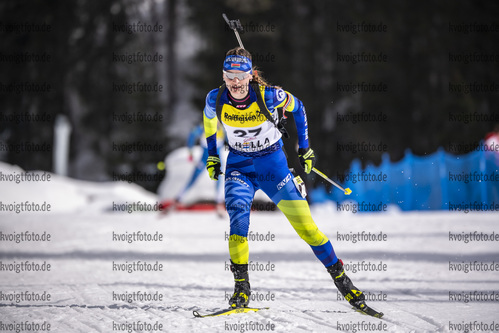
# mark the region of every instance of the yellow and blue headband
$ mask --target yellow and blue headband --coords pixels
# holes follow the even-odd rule
[[[225,71],[232,70],[239,70],[252,73],[252,60],[247,57],[239,55],[228,55],[230,56],[226,56],[223,66],[223,70]]]

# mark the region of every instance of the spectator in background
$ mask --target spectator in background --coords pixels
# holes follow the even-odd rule
[[[499,165],[499,124],[496,124],[493,131],[490,132],[486,134],[484,143],[488,148],[486,152],[493,154],[493,156],[495,156],[494,160],[496,165]]]
[[[162,203],[162,208],[165,213],[176,208],[181,204],[184,197],[189,190],[190,190],[204,170],[209,155],[207,143],[205,136],[203,123],[201,123],[193,128],[190,133],[187,142],[187,146],[189,150],[189,154],[188,158],[191,163],[193,160],[193,148],[198,141],[200,145],[203,149],[203,153],[199,161],[197,162],[189,180],[180,192],[175,196],[174,200],[168,200]],[[220,191],[221,181],[217,181],[215,186],[216,200],[216,207],[217,213],[220,217],[223,216],[224,208],[224,204],[223,191]],[[218,131],[217,142],[217,151],[220,155],[220,150],[224,145],[225,137],[223,129]]]

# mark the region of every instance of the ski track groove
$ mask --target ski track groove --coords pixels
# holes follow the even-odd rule
[[[141,229],[142,215],[119,217],[112,215],[99,216],[104,223],[95,224],[86,218],[75,218],[71,228],[66,227],[69,216],[62,214],[48,228],[59,228],[57,235],[66,236],[68,240],[53,242],[39,252],[33,252],[32,245],[14,244],[1,257],[7,259],[25,258],[30,259],[45,258],[61,264],[61,273],[44,283],[33,274],[27,274],[25,279],[17,279],[17,275],[1,274],[0,291],[45,290],[52,294],[53,302],[0,304],[0,316],[4,322],[19,322],[23,320],[50,321],[54,332],[112,332],[112,322],[161,321],[166,332],[224,332],[224,322],[269,321],[275,324],[278,332],[327,332],[339,330],[331,322],[369,321],[368,316],[357,313],[344,301],[332,306],[322,307],[317,304],[331,299],[325,294],[330,292],[329,288],[314,286],[323,282],[317,273],[311,277],[303,274],[296,277],[293,269],[283,269],[280,273],[287,282],[285,288],[271,275],[269,291],[288,294],[282,301],[264,305],[271,309],[248,314],[199,319],[192,316],[192,311],[214,311],[222,309],[213,305],[222,303],[219,293],[227,289],[219,279],[223,274],[215,263],[228,254],[218,250],[209,250],[205,253],[193,253],[189,247],[178,247],[168,254],[170,243],[156,250],[144,251],[140,243],[131,245],[101,242],[100,234],[107,236],[110,230]],[[476,224],[473,228],[485,231],[496,227],[496,216],[468,215],[457,228],[453,223],[457,215],[438,215],[438,220],[445,216],[447,225],[426,222],[409,214],[392,217],[386,214],[387,221],[379,222],[382,230],[400,229],[389,234],[390,240],[402,235],[408,248],[401,252],[397,242],[389,246],[377,242],[368,255],[358,246],[344,242],[340,244],[346,257],[360,260],[375,258],[388,264],[396,272],[386,275],[357,274],[356,281],[370,285],[390,295],[388,302],[367,303],[385,314],[382,319],[370,318],[388,323],[387,332],[448,332],[447,320],[470,319],[479,312],[485,319],[493,320],[498,307],[495,303],[475,309],[476,303],[469,303],[470,312],[447,312],[448,307],[458,303],[449,303],[447,295],[449,290],[471,292],[469,285],[479,285],[485,291],[498,290],[496,273],[460,275],[447,272],[446,262],[452,257],[451,249],[441,252],[442,239],[446,241],[449,230],[458,233],[465,231],[464,222]],[[166,279],[153,275],[133,276],[126,282],[128,276],[116,275],[100,268],[116,257],[130,259],[163,259],[170,264]],[[284,240],[281,252],[251,252],[278,262],[293,262],[300,266],[318,268],[310,252],[296,250],[296,234],[278,230],[276,240]],[[151,227],[172,237],[197,229],[204,238],[200,241],[221,242],[223,237],[210,231],[204,236],[205,220],[198,224],[199,214],[182,213],[169,216],[172,232],[163,225]],[[152,291],[159,290],[164,296],[166,305],[156,302],[123,302],[110,299],[110,294],[114,289]],[[490,243],[486,249],[479,243],[467,245],[468,255],[460,256],[459,260],[497,260],[498,243]],[[412,231],[401,231],[399,217],[407,219],[407,223],[416,222],[421,230],[438,229],[434,237]],[[360,229],[366,225],[354,216],[335,215],[340,232],[347,232],[352,229],[350,221],[354,219]],[[450,277],[443,286],[436,279],[421,275],[419,266],[437,272],[440,278]],[[266,230],[275,231],[274,218],[256,214],[252,223],[273,225]],[[16,225],[20,229],[31,229],[32,222],[44,221],[21,217]],[[422,251],[412,240],[423,237],[435,251]],[[74,274],[74,269],[85,271],[98,268],[98,276]],[[194,218],[183,226],[179,224],[185,216]],[[464,246],[456,247],[457,243],[446,243],[463,252]],[[75,237],[73,227],[83,230]],[[95,230],[87,231],[88,226],[97,226]],[[192,272],[194,265],[199,265],[200,269]],[[255,247],[267,244],[254,242]],[[202,305],[206,310],[191,304]],[[340,310],[324,310],[333,307]],[[98,229],[105,224],[107,229]],[[483,218],[491,220],[482,223]]]
[[[436,332],[441,331],[446,328],[442,325],[435,320],[425,315],[420,314],[410,311],[405,311],[405,312],[414,316],[433,326],[436,330],[431,330]]]
[[[305,327],[306,323],[297,323],[297,322],[284,317],[277,317],[274,313],[274,316],[272,316],[272,321],[278,323],[283,326],[283,331],[292,332],[296,332],[293,328],[297,329],[301,329],[305,331],[306,332],[310,332],[310,328],[306,326]]]
[[[91,328],[96,332],[100,332],[101,327],[98,326],[99,321],[96,321],[94,316],[85,316],[86,313],[84,312],[82,308],[71,308],[70,316],[72,318],[76,318],[77,322],[85,326],[80,328],[80,332],[90,332],[87,328]],[[75,312],[79,314],[81,315],[79,316],[74,316],[71,312]],[[59,330],[60,333],[63,330]],[[101,319],[103,318],[98,318]]]
[[[0,303],[0,307],[25,308],[68,308],[81,309],[120,310],[124,309],[129,310],[135,310],[139,309],[147,311],[148,310],[157,310],[162,311],[171,310],[173,313],[179,310],[190,311],[196,310],[196,306],[186,308],[179,306],[161,306],[141,305],[143,306],[135,305],[129,305],[125,304],[121,305],[117,304],[107,305],[97,305],[75,304],[68,304],[64,305],[54,304],[16,304],[12,303],[10,304],[6,304]]]
[[[297,312],[292,316],[296,316],[301,318],[307,320],[314,322],[314,323],[319,325],[325,327],[336,329],[336,326],[334,326],[330,324],[322,318],[319,317],[313,313],[308,312],[307,310],[302,310],[304,309],[298,310],[299,309],[295,306],[289,304],[289,303],[285,303],[283,304]]]
[[[410,311],[400,310],[403,307],[397,307],[398,310],[390,310],[390,312],[384,314],[383,318],[379,319],[395,325],[392,328],[388,327],[388,331],[401,332],[437,332],[441,331],[442,327],[439,323],[425,316],[420,316]],[[413,323],[409,317],[405,322],[403,319],[393,319],[396,317],[403,317],[402,314],[406,314],[414,316],[424,322],[429,324],[434,327],[430,329],[422,327],[416,323]]]

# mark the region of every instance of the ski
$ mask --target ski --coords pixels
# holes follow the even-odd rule
[[[381,312],[379,312],[366,305],[365,303],[361,303],[359,307],[355,307],[354,305],[353,309],[360,313],[371,316],[377,318],[382,318],[384,314]]]
[[[230,308],[221,310],[210,314],[206,314],[202,315],[197,311],[193,311],[194,318],[195,317],[199,318],[210,317],[214,317],[218,316],[229,315],[238,313],[257,312],[257,311],[269,309],[269,307],[259,308],[244,307],[241,307],[237,308]]]

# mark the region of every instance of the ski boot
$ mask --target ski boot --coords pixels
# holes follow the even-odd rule
[[[249,303],[251,294],[250,287],[248,271],[248,264],[234,264],[231,260],[231,264],[230,268],[234,275],[235,287],[233,296],[229,299],[229,304],[231,308],[247,307]]]
[[[333,279],[336,286],[340,292],[351,305],[358,311],[364,314],[372,316],[377,318],[381,318],[385,315],[381,312],[379,312],[366,305],[365,300],[365,295],[356,287],[355,287],[350,279],[345,273],[343,267],[343,263],[340,259],[338,262],[331,266],[326,269],[331,275]]]
[[[327,267],[327,271],[331,274],[332,277],[336,286],[340,292],[351,305],[357,309],[362,310],[365,306],[365,295],[358,288],[354,286],[351,280],[345,273],[343,266],[343,262],[339,259],[333,266]]]

